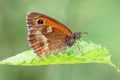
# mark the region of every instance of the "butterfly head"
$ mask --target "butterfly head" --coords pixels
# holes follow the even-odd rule
[[[73,35],[75,40],[80,38],[81,37],[81,33],[80,32],[77,32],[73,33]]]
[[[71,36],[67,38],[67,44],[68,46],[72,46],[75,42],[75,41],[81,37],[81,33],[79,32],[75,32],[74,34],[73,32]]]

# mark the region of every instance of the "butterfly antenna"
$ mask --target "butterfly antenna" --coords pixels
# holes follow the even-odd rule
[[[89,21],[82,26],[81,27],[82,29],[86,27],[88,27],[88,24],[89,26],[92,22],[93,21]]]
[[[92,23],[92,21],[88,21],[87,23],[82,26],[82,29],[86,27]],[[88,35],[90,33],[84,32],[79,32],[82,34],[87,34]]]
[[[86,32],[81,32],[81,34],[87,34],[88,35],[90,33]]]

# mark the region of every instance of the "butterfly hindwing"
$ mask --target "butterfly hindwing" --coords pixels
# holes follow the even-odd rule
[[[28,38],[30,45],[34,51],[35,52],[40,56],[42,56],[46,54],[53,53],[54,53],[67,47],[66,42],[65,44],[67,36],[65,36],[65,34],[59,30],[56,29],[50,26],[44,25],[37,25],[39,26],[35,26],[30,29],[29,30],[28,34]]]

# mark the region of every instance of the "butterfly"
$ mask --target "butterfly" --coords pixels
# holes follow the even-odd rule
[[[74,33],[63,24],[58,21],[55,19],[43,14],[35,12],[31,12],[29,13],[28,13],[26,17],[26,21],[28,29],[28,41],[30,46],[33,50],[36,53],[41,57],[46,55],[48,54],[55,53],[62,50],[72,46],[75,42],[75,41],[81,37],[81,33],[79,32],[74,32]]]

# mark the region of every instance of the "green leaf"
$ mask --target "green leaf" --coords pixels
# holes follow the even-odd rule
[[[108,64],[112,66],[119,71],[119,68],[114,65],[111,60],[111,56],[109,52],[109,50],[104,47],[101,47],[101,45],[97,45],[93,43],[90,41],[86,42],[82,40],[77,40],[74,46],[71,47],[67,49],[62,51],[55,54],[50,54],[43,57],[40,57],[31,50],[26,51],[21,53],[14,56],[1,61],[0,62],[1,66],[2,64],[11,65],[16,65],[33,66],[46,65],[55,64],[71,64],[86,63],[103,63]]]

